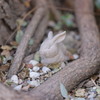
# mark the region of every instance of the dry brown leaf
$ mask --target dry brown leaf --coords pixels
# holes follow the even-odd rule
[[[6,79],[6,74],[1,71],[0,72],[0,82],[4,82]]]
[[[18,43],[15,41],[13,41],[9,43],[13,46],[18,46]]]
[[[13,48],[7,45],[3,45],[2,47],[1,45],[1,49],[5,50],[9,50],[8,51],[12,49]]]
[[[8,70],[10,66],[9,65],[11,64],[8,63],[4,65],[1,65],[0,67],[0,71],[7,71]]]
[[[33,68],[33,65],[31,64],[26,64],[26,67],[29,68]]]
[[[7,50],[2,50],[4,51],[0,54],[3,56],[7,56],[6,57],[10,56],[10,52]]]
[[[97,75],[95,75],[91,77],[95,82],[99,76]]]
[[[36,66],[41,67],[45,66],[41,63],[37,63],[39,64],[36,64]]]
[[[25,0],[24,3],[24,4],[28,9],[30,6],[30,0]]]
[[[84,97],[85,95],[85,89],[79,89],[75,92],[75,96],[80,97]]]
[[[26,67],[19,73],[18,74],[18,75],[20,79],[24,79],[28,77],[29,77],[29,71],[27,67]]]

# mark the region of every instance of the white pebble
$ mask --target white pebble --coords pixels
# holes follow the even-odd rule
[[[34,60],[30,60],[29,64],[32,64],[34,66],[39,63],[38,61]]]
[[[40,83],[35,80],[33,80],[29,82],[29,85],[31,85],[31,87],[36,87],[40,85]]]
[[[42,69],[43,73],[47,73],[47,72],[51,71],[48,67],[44,66]]]
[[[89,100],[94,100],[92,98],[96,97],[96,93],[92,92],[91,92],[89,96],[87,97],[91,99]]]
[[[14,83],[18,84],[18,76],[17,75],[13,75],[11,78],[11,81]]]
[[[73,54],[74,59],[78,59],[79,57],[79,55],[75,54]]]
[[[46,73],[40,72],[40,75],[44,75]]]
[[[36,72],[40,70],[40,67],[36,66],[34,66],[33,68],[33,72],[34,71]]]
[[[22,87],[22,85],[22,84],[15,87],[14,86],[14,90],[20,91]]]
[[[34,78],[35,79],[39,77],[40,75],[40,73],[36,72],[30,72],[30,78]]]

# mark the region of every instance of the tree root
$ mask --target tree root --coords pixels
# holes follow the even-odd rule
[[[41,21],[36,31],[33,39],[34,39],[34,43],[32,47],[29,52],[32,53],[36,51],[36,49],[39,45],[41,41],[42,40],[45,33],[46,28],[47,28],[49,16],[47,15],[50,15],[46,13],[46,15],[44,17]]]
[[[42,6],[38,8],[35,13],[31,21],[30,22],[30,23],[26,29],[25,33],[21,41],[21,42],[18,47],[16,53],[12,64],[8,73],[8,78],[10,78],[10,77],[18,72],[18,68],[19,69],[24,56],[28,43],[28,42],[33,34],[34,34],[35,30],[37,27],[42,17],[43,17],[47,10],[46,4],[44,0],[38,0],[37,2],[37,6]]]

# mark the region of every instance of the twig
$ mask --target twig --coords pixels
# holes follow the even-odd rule
[[[44,7],[45,3],[45,2],[41,0],[38,0],[37,2],[38,4],[36,5],[40,4],[41,6],[41,7],[37,9],[32,19],[27,27],[24,35],[17,49],[14,59],[9,71],[7,76],[8,76],[9,79],[12,75],[17,74],[17,73],[19,69],[24,56],[25,52],[27,48],[28,42],[33,34],[34,34],[36,28],[44,14],[45,12],[46,14],[47,9],[45,5]]]
[[[93,79],[91,78],[92,83],[97,87],[97,85]]]
[[[36,49],[39,45],[41,41],[42,40],[45,33],[45,31],[47,27],[49,17],[47,13],[45,17],[44,15],[44,17],[41,21],[36,31],[33,39],[34,39],[34,43],[32,47],[29,52],[30,53],[32,53],[36,51]]]
[[[55,8],[59,10],[66,11],[70,12],[75,13],[75,10],[70,8],[65,7],[61,7],[55,6]],[[100,13],[96,12],[93,12],[95,15],[100,16]],[[53,6],[49,4],[48,7],[48,8],[52,8]],[[86,11],[84,12],[82,13],[90,13]]]
[[[61,21],[61,15],[59,11],[57,10],[55,5],[54,4],[53,0],[48,0],[48,5],[56,20],[57,21]],[[49,6],[50,5],[52,6]]]
[[[20,25],[18,26],[17,27],[14,31],[10,36],[10,38],[9,36],[6,42],[5,41],[5,46],[9,41],[20,28],[22,26]],[[37,7],[36,7],[32,9],[27,13],[26,13],[22,19],[24,21],[31,13],[35,11]]]

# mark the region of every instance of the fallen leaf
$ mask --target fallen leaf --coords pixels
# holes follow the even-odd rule
[[[85,89],[79,89],[75,92],[75,96],[80,97],[84,97],[85,95]]]
[[[26,26],[27,24],[27,22],[22,19],[17,19],[17,24],[20,26]]]
[[[100,95],[100,86],[97,86],[96,92],[97,90],[98,95]]]
[[[52,64],[49,64],[47,67],[54,69],[56,69],[60,67],[61,65],[61,63],[56,63]]]
[[[25,0],[24,3],[24,4],[28,9],[30,6],[30,0]]]
[[[6,79],[6,73],[2,71],[0,71],[0,82],[4,82]]]
[[[8,63],[4,65],[1,65],[0,67],[0,71],[7,71],[8,70],[10,66],[9,65],[11,64]]]
[[[15,38],[17,43],[21,43],[20,42],[24,34],[22,30],[18,30],[20,31],[17,31],[16,38]]]
[[[12,49],[13,48],[7,45],[3,45],[2,47],[1,45],[1,49],[5,50],[9,50],[8,51]]]
[[[25,68],[19,73],[18,74],[18,75],[20,79],[24,79],[28,77],[29,77],[29,71],[27,67],[23,67]]]
[[[9,43],[13,46],[18,46],[18,43],[16,41],[12,41]]]
[[[33,68],[33,65],[31,64],[26,64],[26,67],[29,68]]]
[[[34,56],[34,60],[38,61],[39,63],[40,59],[39,52],[37,51]]]
[[[36,66],[41,67],[45,66],[41,63],[37,63],[39,64],[36,64]]]
[[[70,100],[69,97],[68,92],[65,87],[61,82],[60,85],[60,90],[61,94],[65,99]]]
[[[2,51],[1,55],[6,57],[10,56],[10,52],[7,50],[3,50],[3,53]]]

